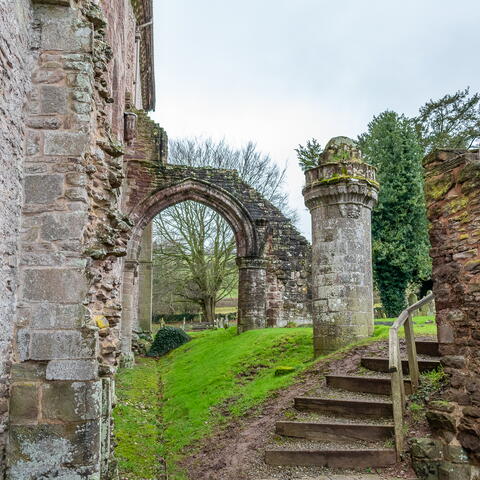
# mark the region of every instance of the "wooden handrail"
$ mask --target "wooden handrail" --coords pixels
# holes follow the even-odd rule
[[[406,401],[403,376],[402,362],[400,353],[399,332],[400,328],[404,327],[408,358],[409,371],[411,379],[412,391],[415,391],[419,383],[419,372],[414,333],[413,314],[417,310],[434,299],[433,292],[425,297],[407,308],[402,312],[389,330],[389,370],[391,374],[391,388],[393,408],[396,452],[398,461],[403,450],[404,438],[404,416]]]

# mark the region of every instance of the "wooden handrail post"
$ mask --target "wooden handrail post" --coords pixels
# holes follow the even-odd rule
[[[406,398],[404,382],[403,371],[403,367],[400,349],[400,344],[398,336],[397,337],[397,342],[396,346],[397,350],[398,366],[399,364],[398,371],[399,387],[401,396],[402,416],[405,412],[406,406]]]
[[[394,427],[395,444],[397,457],[397,460],[400,461],[400,456],[403,449],[403,418],[404,414],[403,409],[403,401],[401,392],[400,383],[402,380],[399,374],[399,370],[392,372],[391,380],[392,396]]]
[[[390,329],[389,334],[389,369],[391,373],[391,384],[393,408],[394,425],[394,429],[397,459],[400,461],[400,457],[403,450],[404,438],[403,426],[404,424],[404,414],[406,406],[406,399],[403,375],[403,369],[400,351],[400,344],[398,334],[400,328],[404,326],[408,358],[409,371],[411,377],[412,389],[415,390],[419,384],[419,372],[415,341],[414,335],[413,312],[428,302],[434,299],[432,292],[421,300],[403,311],[399,316]]]
[[[404,325],[405,335],[408,357],[409,370],[411,381],[413,391],[417,389],[419,384],[419,371],[414,332],[414,326],[412,317],[412,313],[409,312],[408,317]]]

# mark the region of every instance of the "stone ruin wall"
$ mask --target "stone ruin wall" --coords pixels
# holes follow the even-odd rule
[[[5,99],[2,103],[0,157],[7,181],[0,186],[4,201],[2,215],[2,281],[7,282],[0,294],[1,321],[0,412],[0,456],[8,436],[7,471],[0,470],[0,478],[107,478],[113,470],[110,441],[113,376],[120,354],[120,324],[122,305],[121,277],[132,225],[121,205],[126,206],[123,132],[123,114],[133,106],[151,108],[153,99],[151,91],[142,90],[142,99],[134,98],[139,86],[134,84],[136,67],[135,23],[145,23],[147,1],[122,2],[59,0],[21,0],[14,2],[13,15],[11,2],[0,0],[0,20],[11,27],[0,33],[1,88]],[[269,237],[269,252],[277,256],[270,271],[284,272],[276,277],[283,285],[302,286],[302,293],[281,296],[292,320],[305,308],[305,285],[308,281],[309,245],[278,211],[243,184],[243,192],[255,203],[261,202],[274,229],[282,232],[283,238]],[[156,151],[161,166],[167,149],[164,131],[159,130],[144,148]],[[285,252],[286,242],[297,243],[297,251]],[[272,288],[271,302],[280,300],[278,289]],[[138,143],[132,149],[133,155],[143,155]]]
[[[284,326],[290,321],[300,324],[308,324],[312,323],[310,305],[311,294],[309,286],[311,271],[311,247],[308,242],[282,213],[255,190],[241,180],[236,171],[211,168],[197,168],[167,164],[167,138],[164,130],[157,125],[144,114],[139,113],[137,136],[133,145],[126,156],[127,166],[127,182],[129,186],[129,196],[124,198],[123,211],[130,212],[138,205],[155,192],[189,178],[197,178],[229,192],[240,204],[244,205],[255,222],[261,237],[261,250],[267,259],[266,284],[267,282],[266,301],[267,326]],[[132,310],[136,312],[135,303],[132,299]],[[215,198],[210,206],[215,207]]]
[[[5,173],[0,184],[0,266],[0,478],[3,478],[5,464],[4,459],[8,413],[9,372],[10,368],[14,319],[16,303],[16,291],[18,283],[18,234],[20,226],[21,205],[23,201],[22,192],[23,169],[24,109],[25,100],[30,88],[30,74],[33,57],[30,49],[32,16],[31,0],[20,0],[13,2],[6,0],[0,0],[0,24],[3,28],[0,32],[0,96],[3,100],[0,104],[0,171]]]
[[[442,364],[448,376],[448,384],[443,396],[444,401],[432,403],[427,416],[436,439],[429,451],[437,451],[438,478],[450,480],[470,479],[475,470],[466,464],[465,451],[468,455],[471,464],[480,465],[480,294],[480,159],[478,151],[445,150],[435,152],[425,159],[426,177],[425,186],[429,220],[431,225],[430,234],[437,324]]]
[[[2,90],[9,93],[5,104],[9,110],[1,115],[2,129],[2,171],[11,172],[5,185],[8,211],[2,212],[2,228],[11,233],[1,255],[9,261],[7,281],[12,285],[6,298],[0,297],[1,306],[8,315],[2,315],[2,359],[7,358],[15,293],[19,297],[14,337],[7,475],[11,479],[59,476],[63,478],[90,478],[107,475],[110,445],[112,378],[118,355],[120,308],[120,275],[130,226],[119,210],[123,172],[123,113],[135,87],[135,16],[129,2],[105,2],[57,0],[31,2],[21,0],[15,4],[13,17],[11,2],[0,2],[0,19],[12,28],[1,32],[0,59],[7,69],[2,69]],[[15,239],[21,205],[20,188],[22,157],[25,176],[18,261],[15,257]],[[2,364],[2,385],[5,385],[5,368]],[[46,447],[53,454],[45,458]],[[15,292],[16,276],[19,287]]]

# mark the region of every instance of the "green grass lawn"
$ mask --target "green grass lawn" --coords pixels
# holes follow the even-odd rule
[[[134,369],[121,369],[116,378],[116,389],[118,397],[118,403],[114,410],[115,434],[118,444],[116,448],[116,453],[122,474],[120,478],[137,479],[156,479],[159,475],[159,462],[162,452],[161,436],[162,429],[159,423],[161,418],[161,363],[151,358],[138,358]]]
[[[161,456],[166,459],[171,480],[179,480],[186,478],[176,467],[180,458],[194,449],[197,441],[228,422],[233,417],[238,417],[255,408],[278,390],[286,387],[295,381],[297,375],[313,363],[312,328],[280,328],[249,331],[236,336],[236,328],[197,332],[192,341],[158,360],[142,358],[137,359],[137,365],[131,370],[121,369],[117,376],[117,394],[119,401],[115,410],[116,434],[118,445],[116,452],[122,474],[121,478],[133,480],[155,479]],[[433,317],[416,317],[415,322],[416,335],[430,335],[435,333],[436,325],[425,323]],[[374,336],[363,343],[388,337],[389,326],[377,325]],[[281,366],[295,367],[295,373],[283,376],[275,376],[275,369]]]

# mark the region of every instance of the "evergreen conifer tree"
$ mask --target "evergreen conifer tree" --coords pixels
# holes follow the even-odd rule
[[[392,111],[385,111],[373,119],[368,126],[368,131],[359,137],[358,142],[367,162],[377,167],[380,185],[379,200],[373,212],[372,221],[373,265],[374,275],[384,308],[389,317],[397,316],[406,306],[406,290],[409,284],[428,278],[431,268],[423,185],[423,171],[421,163],[423,150],[411,120]]]

